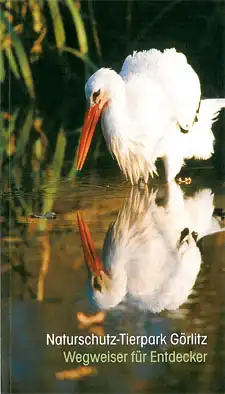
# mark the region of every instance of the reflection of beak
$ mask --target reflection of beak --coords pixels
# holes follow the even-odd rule
[[[81,213],[77,212],[77,219],[80,233],[83,250],[85,258],[85,260],[92,275],[92,276],[97,277],[101,277],[105,270],[103,265],[100,259],[97,255],[95,248],[94,243],[92,239],[90,231]]]
[[[81,170],[84,164],[87,154],[89,150],[90,146],[96,126],[100,116],[107,102],[103,100],[99,102],[90,106],[85,116],[83,129],[82,129],[80,142],[78,151],[76,168],[78,172],[79,171]]]

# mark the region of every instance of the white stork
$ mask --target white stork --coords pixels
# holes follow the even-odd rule
[[[211,128],[221,108],[225,106],[225,99],[201,99],[201,90],[198,75],[188,63],[185,55],[173,49],[167,49],[162,52],[155,49],[146,51],[136,52],[126,58],[122,67],[120,74],[109,68],[101,68],[90,77],[85,86],[85,93],[90,105],[84,121],[77,158],[77,170],[81,170],[88,152],[97,122],[102,112],[102,129],[109,150],[116,159],[122,171],[132,184],[136,184],[142,178],[146,184],[150,175],[157,174],[155,163],[158,158],[162,158],[165,164],[166,180],[171,182],[180,171],[185,159],[193,158],[200,159],[207,159],[212,155],[214,138]]]
[[[175,182],[170,182],[167,202],[165,207],[157,205],[155,200],[156,194],[150,194],[146,191],[142,195],[137,188],[132,188],[130,195],[121,209],[115,222],[109,229],[104,241],[102,261],[97,255],[90,231],[81,213],[78,213],[78,222],[85,259],[91,275],[91,289],[94,299],[100,308],[107,309],[117,306],[127,296],[131,297],[133,301],[145,309],[154,312],[159,312],[164,309],[171,310],[177,309],[181,304],[185,302],[193,287],[201,265],[201,254],[197,242],[204,236],[221,230],[221,224],[213,215],[214,208],[213,201],[213,195],[210,189],[205,189],[197,193],[192,197],[185,198],[181,189]]]

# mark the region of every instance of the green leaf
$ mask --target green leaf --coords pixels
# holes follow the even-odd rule
[[[87,55],[81,55],[83,54],[79,51],[75,49],[69,47],[65,47],[64,46],[63,51],[70,53],[75,56],[79,58],[85,62],[83,63],[87,63],[88,67],[94,72],[98,70],[98,67],[91,61]]]
[[[59,5],[57,0],[51,1],[51,0],[47,2],[49,7],[52,19],[54,30],[55,37],[56,41],[56,46],[57,44],[58,49],[60,49],[64,46],[65,42],[65,32],[63,22],[61,17]]]
[[[3,148],[4,140],[3,135],[4,125],[3,118],[3,114],[4,113],[0,112],[0,176],[2,175],[1,172],[1,170],[3,158],[4,146]]]
[[[16,121],[18,117],[19,113],[19,109],[16,109],[13,114],[11,119],[9,120],[8,125],[6,137],[9,139],[10,135],[15,131],[15,127]]]
[[[3,150],[3,154],[5,150],[5,152],[7,152],[9,143],[10,143],[10,139],[11,133],[12,135],[15,130],[15,126],[16,122],[19,112],[18,108],[17,110],[15,110],[13,114],[7,122],[8,123],[7,126],[4,127],[3,111],[2,113],[1,111],[1,116],[2,128],[0,129],[1,131],[2,141],[1,146]]]
[[[12,169],[11,174],[12,179],[13,183],[15,183],[17,189],[20,189],[21,187],[21,182],[20,171],[19,173],[16,169]],[[21,206],[24,210],[25,215],[26,217],[29,213],[29,208],[26,202],[21,193],[17,193],[16,197],[19,201]]]
[[[88,46],[86,33],[83,21],[81,17],[79,9],[78,2],[73,0],[65,0],[66,3],[71,13],[74,23],[76,29],[79,46],[81,54],[84,56],[88,53]]]
[[[43,148],[41,138],[39,138],[39,140],[38,138],[34,144],[33,151],[35,156],[37,160],[41,161],[43,156]]]
[[[16,61],[11,47],[9,46],[5,48],[5,53],[8,59],[9,64],[12,71],[14,75],[17,80],[20,79],[20,76]]]
[[[56,148],[53,159],[52,166],[51,166],[54,172],[54,176],[55,178],[56,179],[60,177],[61,169],[63,162],[65,152],[66,144],[66,138],[63,129],[61,129],[58,135],[57,141]]]
[[[21,71],[21,75],[22,74],[28,90],[30,96],[33,98],[35,97],[33,79],[28,59],[25,52],[24,48],[20,40],[16,35],[17,34],[12,34],[12,39],[16,54],[20,67]]]
[[[16,57],[17,57],[21,72],[28,90],[30,96],[33,98],[35,97],[33,79],[29,63],[25,50],[21,41],[13,29],[13,27],[5,17],[3,13],[0,8],[0,19],[2,19],[6,25],[7,27],[8,33],[11,37],[12,41],[12,44],[15,49]]]
[[[16,149],[15,160],[24,155],[25,148],[28,141],[30,132],[32,127],[33,121],[33,108],[30,108],[25,119],[25,121],[19,133],[18,141],[16,145]]]
[[[80,136],[77,148],[76,147],[74,158],[72,165],[72,166],[68,175],[67,178],[69,181],[73,180],[74,176],[75,177],[77,173],[76,167],[77,159],[78,151],[78,147],[80,143],[81,135],[81,129],[80,132]]]
[[[58,187],[58,184],[60,177],[65,152],[66,144],[66,138],[63,130],[61,129],[58,135],[56,147],[52,163],[48,171],[51,172],[52,170],[52,175],[48,176],[48,180],[43,187],[44,191],[43,195],[43,199],[42,214],[44,214],[52,210]],[[45,231],[47,222],[45,218],[44,220],[40,221],[39,228],[40,231]]]
[[[0,48],[0,82],[4,82],[5,78],[5,71],[4,62],[4,58],[2,48]]]

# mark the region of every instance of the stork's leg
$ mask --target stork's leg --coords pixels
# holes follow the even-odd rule
[[[140,178],[138,182],[138,186],[139,190],[146,190],[144,189],[148,188],[147,182],[144,182],[146,181],[142,178]]]
[[[165,155],[163,159],[164,161],[165,170],[166,180],[168,183],[172,181],[180,171],[182,167],[183,163],[183,157],[179,151],[178,150],[174,150],[173,153],[172,153]]]

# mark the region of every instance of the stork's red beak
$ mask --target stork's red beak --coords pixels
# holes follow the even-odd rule
[[[96,252],[93,240],[89,229],[81,213],[77,212],[77,219],[80,233],[83,250],[85,259],[86,262],[92,275],[97,276],[99,276],[102,271],[105,272],[104,267],[101,261]]]
[[[80,142],[78,151],[77,160],[76,170],[79,171],[81,170],[84,164],[87,154],[89,150],[92,138],[98,121],[102,111],[105,108],[100,103],[96,103],[98,104],[91,105],[88,110],[85,116],[83,129],[82,129]]]

